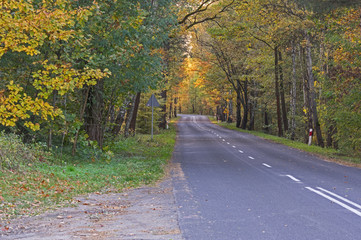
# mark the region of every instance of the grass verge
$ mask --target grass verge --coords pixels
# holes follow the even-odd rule
[[[175,143],[176,132],[174,124],[170,124],[170,128],[161,132],[154,136],[154,140],[150,141],[150,135],[139,135],[113,142],[108,147],[113,154],[111,160],[105,161],[104,160],[84,159],[84,157],[76,157],[66,156],[66,161],[57,161],[51,162],[43,161],[39,161],[28,164],[20,170],[14,170],[0,169],[0,225],[12,218],[38,214],[47,210],[71,204],[75,196],[90,193],[94,193],[118,192],[127,188],[137,187],[141,185],[153,183],[161,178],[164,174],[164,168],[171,158]]]
[[[357,167],[361,168],[361,159],[358,157],[345,155],[334,149],[328,148],[324,148],[314,145],[308,146],[308,144],[296,141],[293,141],[289,139],[276,136],[268,134],[261,132],[244,130],[236,127],[235,123],[231,123],[221,122],[219,123],[211,117],[209,117],[211,122],[218,125],[229,129],[251,134],[262,138],[291,147],[297,149],[316,155],[326,160],[349,166]]]

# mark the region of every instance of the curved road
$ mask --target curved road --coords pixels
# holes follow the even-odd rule
[[[290,240],[305,239],[350,240],[361,239],[361,169],[347,167],[321,160],[309,154],[267,141],[251,135],[222,128],[209,122],[206,116],[182,115],[178,123],[178,136],[173,161],[177,167],[173,175],[174,193],[178,209],[180,227],[184,238],[191,240],[234,240],[238,239],[251,240]]]

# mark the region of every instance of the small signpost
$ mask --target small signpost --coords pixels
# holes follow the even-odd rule
[[[148,101],[146,105],[146,106],[151,107],[152,107],[152,115],[151,132],[151,140],[153,140],[153,130],[154,114],[154,107],[160,107],[160,105],[156,98],[155,97],[153,93],[152,95]]]

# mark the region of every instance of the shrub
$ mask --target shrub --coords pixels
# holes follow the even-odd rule
[[[50,153],[44,151],[42,144],[24,144],[19,136],[12,134],[7,134],[3,132],[0,132],[0,169],[16,170],[20,170],[25,167],[30,166],[35,162],[46,161],[50,155]]]

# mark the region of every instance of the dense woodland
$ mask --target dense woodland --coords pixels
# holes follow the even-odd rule
[[[22,137],[24,142],[43,142],[48,149],[67,149],[75,155],[79,146],[90,145],[105,150],[109,141],[120,136],[126,137],[137,132],[150,132],[150,108],[145,106],[151,94],[155,93],[162,106],[157,112],[158,128],[165,128],[167,120],[181,113],[190,113],[214,115],[221,121],[234,122],[238,128],[262,131],[300,141],[306,141],[309,129],[314,129],[315,144],[324,147],[332,147],[348,154],[361,155],[361,8],[357,1],[344,1],[328,0],[318,1],[296,0],[184,0],[180,1],[162,0],[102,0],[96,1],[76,0],[6,0],[0,2],[0,121],[2,134],[14,133]]]

